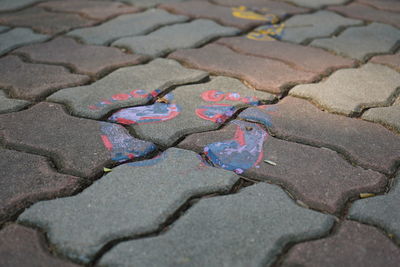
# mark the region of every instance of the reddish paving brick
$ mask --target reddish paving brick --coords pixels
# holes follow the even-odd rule
[[[252,40],[245,37],[233,37],[231,38],[225,38],[219,39],[216,43],[228,46],[232,49],[241,53],[253,56],[262,57],[279,60],[284,62],[301,70],[313,72],[321,74],[335,69],[349,67],[353,66],[354,62],[353,60],[347,59],[342,57],[336,56],[321,49],[278,41],[264,41]]]
[[[0,115],[0,137],[7,146],[21,150],[30,151],[47,156],[53,159],[58,167],[62,172],[84,177],[91,177],[102,172],[104,165],[114,162],[120,162],[134,158],[139,158],[153,151],[156,147],[151,143],[132,138],[122,126],[114,124],[72,117],[66,113],[61,105],[52,103],[42,102],[27,110],[8,114]]]
[[[47,159],[41,156],[3,149],[0,149],[0,223],[35,202],[41,200],[64,196],[71,194],[78,188],[80,179],[76,177],[57,173],[50,165]]]
[[[216,74],[229,76],[245,80],[250,84],[257,89],[277,94],[282,93],[287,85],[298,83],[304,83],[313,81],[318,76],[314,73],[297,70],[292,68],[288,65],[278,61],[265,58],[256,57],[237,53],[225,46],[214,44],[210,44],[198,49],[191,49],[179,50],[169,55],[169,58],[175,59],[184,63],[192,67],[202,69]]]
[[[84,75],[72,74],[65,68],[61,66],[55,66],[40,64],[33,64],[24,62],[16,56],[11,56],[11,55],[0,59],[0,87],[8,89],[11,96],[30,100],[38,100],[62,88],[77,86],[85,83],[89,81],[89,77]]]
[[[220,131],[192,134],[178,146],[185,149],[191,149],[197,152],[205,152],[210,161],[216,165],[236,172],[247,178],[265,180],[281,184],[299,200],[312,208],[337,214],[349,198],[358,196],[361,192],[377,192],[382,190],[386,184],[386,178],[382,174],[372,171],[353,166],[347,162],[339,155],[333,151],[326,149],[313,147],[277,139],[271,136],[262,128],[258,124],[241,121],[233,121]],[[269,160],[277,164],[275,166],[262,160]]]
[[[60,12],[66,12],[77,13],[87,17],[91,19],[102,20],[108,19],[115,16],[123,14],[138,12],[139,9],[119,2],[97,1],[67,0],[69,1],[51,1],[42,3],[37,6]]]
[[[94,25],[97,21],[87,19],[80,16],[76,14],[61,14],[47,11],[41,8],[36,7],[32,7],[17,12],[6,14],[0,15],[0,23],[12,26],[28,27],[40,32],[50,34],[55,34],[69,30],[73,28],[88,26]]]
[[[98,75],[105,71],[109,71],[116,68],[124,66],[138,64],[146,58],[142,56],[126,54],[117,48],[98,46],[86,45],[78,43],[76,40],[70,38],[60,37],[46,43],[29,45],[16,50],[15,53],[20,53],[28,57],[32,60],[45,63],[60,64],[66,64],[73,68],[79,72],[90,75]]]
[[[375,7],[376,8],[391,11],[400,12],[400,2],[397,0],[357,0],[358,2]]]
[[[366,5],[355,3],[345,6],[333,6],[328,9],[339,12],[345,15],[353,18],[365,20],[370,21],[380,22],[390,24],[397,27],[400,27],[400,15],[397,13],[381,10],[375,9],[370,7]]]
[[[361,120],[337,115],[322,111],[307,101],[291,97],[285,97],[279,104],[247,109],[239,115],[240,118],[260,122],[267,126],[273,134],[286,139],[296,141],[305,142],[319,146],[327,147],[339,151],[349,156],[359,164],[365,167],[387,173],[393,173],[400,158],[400,136],[395,134],[379,125]]]
[[[77,265],[57,258],[50,254],[46,246],[44,235],[33,229],[15,224],[10,224],[0,231],[0,249],[0,266],[49,266],[72,267],[76,267]]]
[[[396,53],[398,54],[390,55],[386,55],[374,56],[370,61],[370,62],[382,64],[386,65],[400,71],[400,53]]]
[[[400,259],[400,249],[381,232],[377,229],[371,226],[365,225],[350,221],[345,221],[340,226],[338,232],[326,238],[318,240],[297,244],[288,253],[281,266],[285,267],[304,266],[314,267],[325,266],[347,266],[362,267],[391,266],[395,267],[399,265]]]

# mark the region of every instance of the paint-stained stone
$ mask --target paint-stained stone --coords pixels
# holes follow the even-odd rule
[[[285,2],[280,2],[272,0],[212,0],[213,3],[220,5],[234,7],[245,6],[251,9],[267,9],[269,13],[275,14],[283,16],[291,14],[303,13],[308,11],[308,9],[292,5]]]
[[[400,85],[400,73],[386,66],[369,63],[357,69],[345,69],[339,70],[334,73],[326,80],[319,83],[298,85],[289,92],[289,95],[310,99],[329,111],[346,115],[350,115],[361,112],[365,108],[384,106],[389,104],[396,92],[396,88]]]
[[[372,23],[367,26],[348,28],[338,36],[333,38],[326,38],[314,40],[311,45],[331,50],[343,55],[361,60],[364,59],[372,53],[386,53],[392,50],[400,39],[400,31],[392,26],[379,23]]]
[[[1,0],[0,11],[9,11],[26,7],[27,6],[32,5],[40,1],[38,0]]]
[[[0,113],[4,113],[16,111],[21,109],[25,107],[30,104],[28,101],[23,100],[13,99],[9,98],[3,90],[0,90]]]
[[[11,96],[31,100],[38,100],[62,88],[80,85],[89,81],[89,77],[85,75],[71,74],[65,67],[40,64],[33,64],[24,62],[16,56],[11,56],[11,55],[0,59],[0,87],[7,88]]]
[[[49,266],[72,267],[77,267],[78,265],[59,259],[50,254],[48,250],[44,235],[33,229],[16,224],[12,224],[7,226],[0,231],[0,266]]]
[[[66,113],[61,105],[46,102],[42,102],[26,110],[14,113],[0,115],[0,136],[6,146],[26,151],[32,151],[47,156],[53,160],[60,171],[83,177],[91,177],[102,172],[104,165],[109,164],[116,161],[120,162],[133,158],[139,158],[146,155],[155,149],[154,144],[133,138],[122,126],[114,124],[83,119],[70,116]]]
[[[312,208],[332,213],[338,213],[349,198],[355,197],[364,192],[381,192],[386,184],[385,176],[377,172],[353,166],[335,152],[328,149],[314,147],[278,139],[271,136],[261,127],[257,124],[248,122],[234,120],[221,130],[211,132],[194,134],[187,137],[178,146],[185,149],[189,149],[199,152],[203,152],[214,165],[240,173],[244,177],[269,181],[283,185],[294,197]],[[264,162],[265,159],[276,164]]]
[[[333,224],[333,217],[297,206],[282,189],[277,186],[261,183],[245,188],[237,194],[217,197],[202,200],[189,210],[165,233],[156,237],[135,240],[121,243],[114,247],[100,259],[100,265],[137,266],[236,266],[258,266],[271,264],[282,251],[287,242],[299,242],[311,238],[316,238],[327,233]]]
[[[144,60],[143,56],[127,54],[116,48],[79,44],[77,41],[71,38],[59,37],[49,42],[27,46],[18,49],[14,52],[25,55],[34,61],[53,64],[64,64],[69,66],[81,73],[91,75],[97,75],[105,71],[109,71],[116,68],[124,66],[137,64]]]
[[[48,161],[44,157],[10,150],[0,149],[0,223],[14,215],[31,204],[40,200],[64,196],[72,193],[79,187],[79,178],[57,173],[50,165]]]
[[[201,69],[220,75],[230,76],[244,80],[257,89],[277,94],[282,93],[287,85],[312,81],[318,76],[314,73],[297,70],[282,62],[274,60],[237,53],[224,45],[210,44],[198,49],[187,49],[177,50],[168,57],[183,62],[188,66]]]
[[[388,107],[374,108],[367,110],[364,114],[363,112],[362,118],[369,121],[380,123],[385,126],[396,130],[400,133],[400,100],[399,103],[395,103],[394,105]]]
[[[121,68],[113,72],[107,76],[90,85],[65,89],[50,96],[48,100],[67,104],[71,110],[73,114],[94,119],[98,119],[115,109],[135,105],[143,105],[154,98],[160,92],[172,86],[187,83],[195,82],[207,77],[208,74],[202,71],[194,70],[185,68],[174,60],[160,59],[156,59],[145,65]]]
[[[130,125],[139,138],[152,141],[167,147],[171,145],[185,135],[197,132],[216,129],[234,114],[240,107],[259,104],[261,102],[268,102],[274,99],[272,95],[265,93],[252,90],[248,88],[239,81],[235,79],[223,77],[217,77],[206,83],[179,87],[166,96],[172,98],[168,103],[157,103],[151,106],[152,109],[148,110],[149,106],[145,106],[123,109],[113,114],[109,119],[110,121]],[[173,114],[170,110],[173,108],[178,111]],[[149,117],[155,118],[150,122],[146,119]]]
[[[207,42],[216,37],[234,35],[240,32],[239,30],[231,27],[224,27],[212,21],[202,19],[200,20],[195,20],[191,22],[182,24],[178,24],[170,26],[166,26],[145,36],[140,36],[124,38],[120,39],[113,43],[113,45],[127,48],[138,54],[148,55],[154,57],[162,56],[177,49],[195,47],[199,46]]]
[[[163,10],[153,9],[141,13],[122,15],[97,26],[74,30],[68,33],[68,35],[80,38],[87,43],[101,45],[108,44],[120,38],[139,35],[143,35],[154,30],[160,26],[172,24],[186,21],[188,18],[184,16],[179,16],[171,14]]]
[[[65,13],[62,14],[54,12],[50,12],[38,7],[31,7],[33,8],[24,9],[20,11],[12,13],[0,14],[0,23],[12,26],[24,27],[28,27],[40,32],[53,35],[62,32],[69,30],[73,28],[81,27],[90,26],[96,23],[96,21],[85,18],[77,14]]]
[[[400,137],[384,128],[379,125],[360,120],[337,115],[322,111],[307,101],[291,97],[287,97],[275,105],[262,106],[258,108],[249,108],[239,114],[239,118],[264,124],[272,134],[284,139],[295,141],[302,143],[309,143],[318,146],[331,148],[344,154],[365,168],[371,169],[386,173],[393,173],[396,168],[396,163],[400,158]]]
[[[395,69],[400,72],[400,52],[396,53],[398,54],[390,55],[385,55],[375,56],[369,61],[373,63],[383,64],[391,67]]]
[[[282,267],[305,266],[313,267],[326,266],[344,266],[367,267],[385,266],[396,267],[400,261],[400,249],[392,242],[379,230],[371,226],[365,225],[350,221],[344,221],[340,226],[337,232],[331,236],[318,240],[310,241],[298,244],[291,248],[283,260]]]
[[[158,158],[134,163],[125,164],[113,169],[111,173],[96,182],[80,194],[72,197],[41,202],[32,206],[19,216],[19,221],[32,223],[46,229],[50,242],[56,245],[61,252],[67,256],[86,263],[91,260],[96,252],[109,241],[119,238],[141,234],[155,230],[189,199],[194,196],[218,192],[228,192],[239,178],[233,173],[205,165],[196,153],[174,148],[170,148]]]
[[[372,6],[379,9],[397,12],[400,12],[400,4],[398,0],[358,0],[356,1],[367,5]]]
[[[285,42],[273,41],[264,41],[252,40],[245,37],[233,37],[231,38],[221,38],[215,43],[225,45],[236,51],[253,56],[269,58],[283,61],[304,71],[308,71],[322,74],[334,69],[349,67],[353,65],[354,61],[331,54],[321,49],[293,44]]]
[[[320,8],[324,6],[331,5],[338,5],[346,3],[349,0],[289,0],[289,2],[296,4],[296,5],[311,8]],[[278,0],[281,1],[283,0]]]
[[[49,37],[45,35],[34,33],[32,30],[24,28],[16,28],[0,34],[0,55],[1,55],[10,51],[11,50],[24,45],[32,43],[44,41],[48,39]]]

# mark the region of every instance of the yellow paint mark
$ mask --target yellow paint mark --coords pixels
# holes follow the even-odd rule
[[[113,169],[105,168],[104,166],[103,171],[106,172],[111,172],[112,170]]]
[[[272,41],[277,40],[272,37],[278,37],[282,35],[285,27],[285,23],[280,24],[263,26],[247,34],[246,37],[249,39],[263,41]]]
[[[360,198],[367,198],[375,196],[375,194],[371,193],[360,193]]]
[[[259,10],[263,13],[258,13],[254,11],[249,10],[247,7],[243,6],[238,6],[240,7],[233,7],[232,10],[232,15],[235,17],[243,19],[252,20],[267,21],[271,23],[276,23],[280,20],[279,19],[276,15],[272,14],[262,14],[267,12],[268,11],[267,7]]]

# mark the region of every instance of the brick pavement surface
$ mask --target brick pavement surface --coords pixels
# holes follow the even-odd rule
[[[20,0],[0,0],[0,266],[324,266],[397,266],[400,259],[399,193],[400,189],[400,2],[396,0]]]

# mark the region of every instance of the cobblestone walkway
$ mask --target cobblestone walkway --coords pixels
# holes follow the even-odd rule
[[[400,260],[400,0],[66,0],[0,0],[0,267],[39,266],[241,266],[322,266],[399,267]]]

